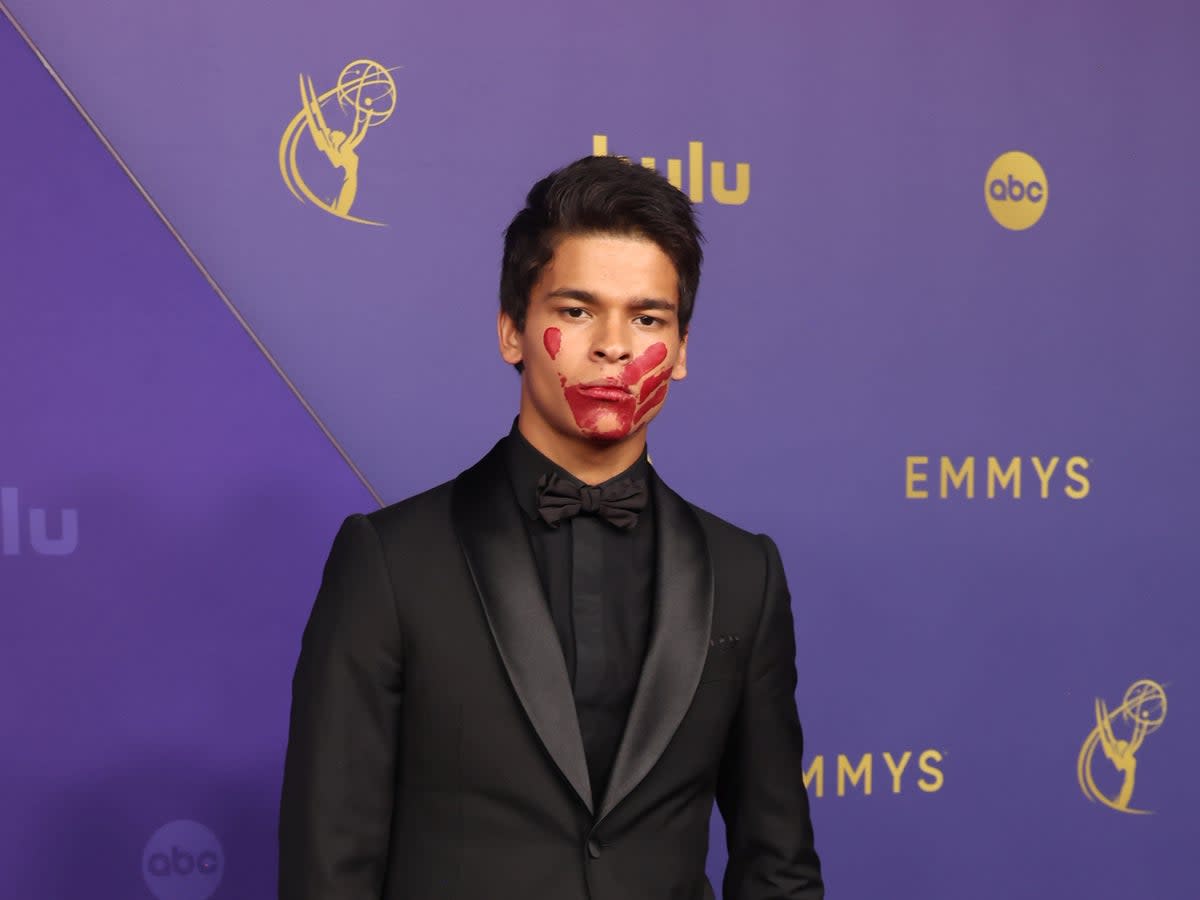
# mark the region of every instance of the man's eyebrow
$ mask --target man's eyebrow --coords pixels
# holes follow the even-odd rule
[[[675,303],[665,299],[648,297],[631,300],[626,304],[627,308],[635,310],[658,310],[674,312],[677,308]],[[596,296],[589,291],[567,287],[563,287],[550,292],[546,295],[548,299],[567,299],[585,303],[598,304]]]
[[[589,303],[596,303],[596,297],[589,291],[565,287],[550,292],[546,298],[558,298],[575,300],[580,302]]]
[[[643,310],[658,310],[675,312],[676,308],[676,304],[668,300],[656,298],[642,298],[629,302],[628,307],[632,309]]]

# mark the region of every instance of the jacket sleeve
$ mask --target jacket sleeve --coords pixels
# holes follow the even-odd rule
[[[751,648],[741,701],[722,759],[716,791],[718,805],[726,825],[728,861],[723,884],[723,900],[822,900],[824,893],[819,860],[815,850],[802,760],[803,738],[794,698],[796,684],[795,639],[789,593],[777,547],[767,535],[759,535],[765,556],[766,570],[762,612]]]
[[[354,514],[343,521],[325,565],[321,584],[305,629],[292,684],[292,700],[279,821],[279,900],[377,900],[382,894],[387,865],[399,739],[403,668],[402,646],[394,595],[380,540],[368,518]]]

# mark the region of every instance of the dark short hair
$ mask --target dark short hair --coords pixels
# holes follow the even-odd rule
[[[700,275],[703,236],[697,224],[694,208],[688,197],[659,173],[618,157],[590,156],[580,159],[538,181],[528,193],[525,207],[517,213],[506,230],[500,280],[500,304],[520,331],[524,329],[531,291],[562,236],[586,234],[635,235],[651,240],[672,260],[678,276],[678,320],[680,332],[685,334],[691,318]]]

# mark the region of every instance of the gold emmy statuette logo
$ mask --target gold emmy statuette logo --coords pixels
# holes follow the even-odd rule
[[[1040,163],[1030,154],[1020,151],[1010,151],[1000,155],[990,166],[985,177],[985,201],[989,211],[996,222],[1006,229],[1017,231],[1030,228],[1040,220],[1048,202],[1048,183],[1046,175]]]
[[[301,110],[292,118],[284,132],[279,145],[279,166],[283,180],[293,195],[302,201],[306,200],[333,215],[351,222],[375,225],[385,224],[351,215],[351,210],[357,194],[359,161],[357,150],[371,129],[386,122],[395,110],[396,88],[389,70],[373,60],[360,59],[347,64],[342,70],[334,87],[318,95],[310,78],[301,74],[299,81]],[[333,168],[343,172],[340,189],[334,197],[324,200],[316,195],[305,180],[297,163],[297,147],[306,133]],[[349,132],[328,126],[323,107],[335,100]]]
[[[1102,699],[1095,699],[1096,725],[1082,745],[1077,763],[1077,776],[1081,789],[1087,797],[1117,811],[1133,814],[1146,814],[1151,811],[1130,808],[1135,782],[1138,752],[1147,736],[1160,728],[1167,712],[1167,700],[1164,688],[1153,680],[1141,679],[1130,685],[1118,707],[1110,711]],[[1120,777],[1120,785],[1115,791],[1105,792],[1096,782],[1094,765],[1095,753],[1098,746]]]

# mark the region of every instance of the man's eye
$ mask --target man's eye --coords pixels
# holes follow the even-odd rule
[[[638,317],[643,325],[651,326],[662,322],[663,320],[657,317],[647,315],[643,315]]]
[[[564,311],[570,318],[581,318],[586,311],[581,308],[577,307],[567,308]]]

